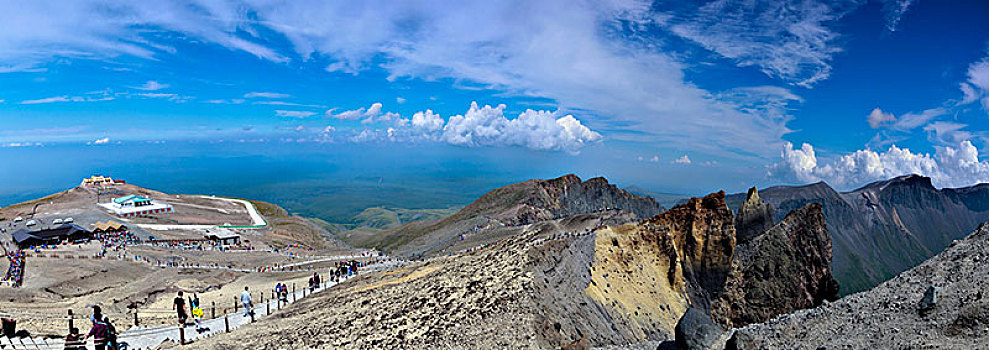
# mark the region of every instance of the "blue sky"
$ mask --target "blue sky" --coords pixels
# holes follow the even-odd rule
[[[906,173],[930,175],[940,188],[989,182],[989,162],[984,160],[989,138],[989,4],[984,1],[709,1],[705,2],[577,1],[370,1],[356,2],[293,1],[19,2],[0,0],[0,127],[0,143],[11,152],[18,148],[69,145],[120,149],[130,143],[167,145],[186,142],[244,142],[262,151],[274,144],[294,143],[327,150],[372,147],[414,157],[447,152],[523,178],[575,172],[585,176],[604,175],[616,181],[660,191],[696,193],[719,189],[739,190],[751,185],[824,181],[843,189]],[[353,166],[372,167],[376,159],[346,158]],[[532,163],[532,172],[520,171],[518,162]]]

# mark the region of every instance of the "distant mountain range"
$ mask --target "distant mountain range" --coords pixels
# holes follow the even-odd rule
[[[866,290],[924,261],[973,230],[982,222],[989,221],[989,183],[965,188],[937,190],[929,178],[917,175],[908,175],[873,183],[849,192],[838,192],[823,182],[802,186],[776,186],[759,191],[759,197],[772,206],[777,222],[791,211],[813,202],[823,205],[826,222],[833,242],[835,275],[843,294]],[[735,209],[746,199],[746,193],[728,195],[726,202]]]
[[[500,235],[511,235],[524,225],[581,214],[620,209],[631,213],[638,218],[649,218],[663,211],[663,207],[652,198],[636,195],[621,189],[601,177],[585,180],[571,174],[548,180],[531,180],[494,189],[457,212],[441,220],[412,222],[393,229],[376,233],[373,238],[361,242],[361,246],[374,247],[400,254],[419,255],[435,253],[461,237],[483,231],[498,231]]]

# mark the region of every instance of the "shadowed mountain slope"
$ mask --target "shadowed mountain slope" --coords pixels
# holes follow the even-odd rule
[[[989,185],[979,185],[967,188],[939,190],[933,187],[929,178],[916,175],[909,175],[873,183],[852,191],[839,193],[823,182],[802,186],[777,186],[760,191],[760,197],[775,208],[775,216],[778,221],[787,213],[810,203],[821,203],[834,246],[834,274],[842,286],[842,294],[868,289],[906,269],[915,266],[943,249],[953,240],[960,238],[984,221],[989,220]],[[727,202],[735,208],[744,201],[746,194],[729,195]]]

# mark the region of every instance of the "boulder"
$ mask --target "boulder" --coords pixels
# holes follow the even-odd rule
[[[936,307],[937,303],[937,295],[939,288],[933,285],[928,287],[923,296],[920,302],[919,309],[921,315],[925,315],[931,311]]]
[[[675,328],[675,341],[676,349],[681,350],[707,350],[719,348],[718,344],[725,332],[722,327],[714,323],[707,314],[694,308],[689,308],[685,314],[680,319]]]

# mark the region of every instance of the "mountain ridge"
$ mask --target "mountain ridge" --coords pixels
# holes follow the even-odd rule
[[[761,198],[773,207],[776,221],[782,220],[783,215],[808,203],[815,202],[822,204],[827,224],[834,243],[834,270],[845,294],[868,289],[893,276],[924,261],[989,218],[989,184],[978,184],[971,187],[936,189],[928,177],[912,174],[874,182],[846,192],[838,192],[824,182],[795,186],[773,186],[760,191]],[[745,200],[745,193],[728,195],[728,204],[736,208]]]

